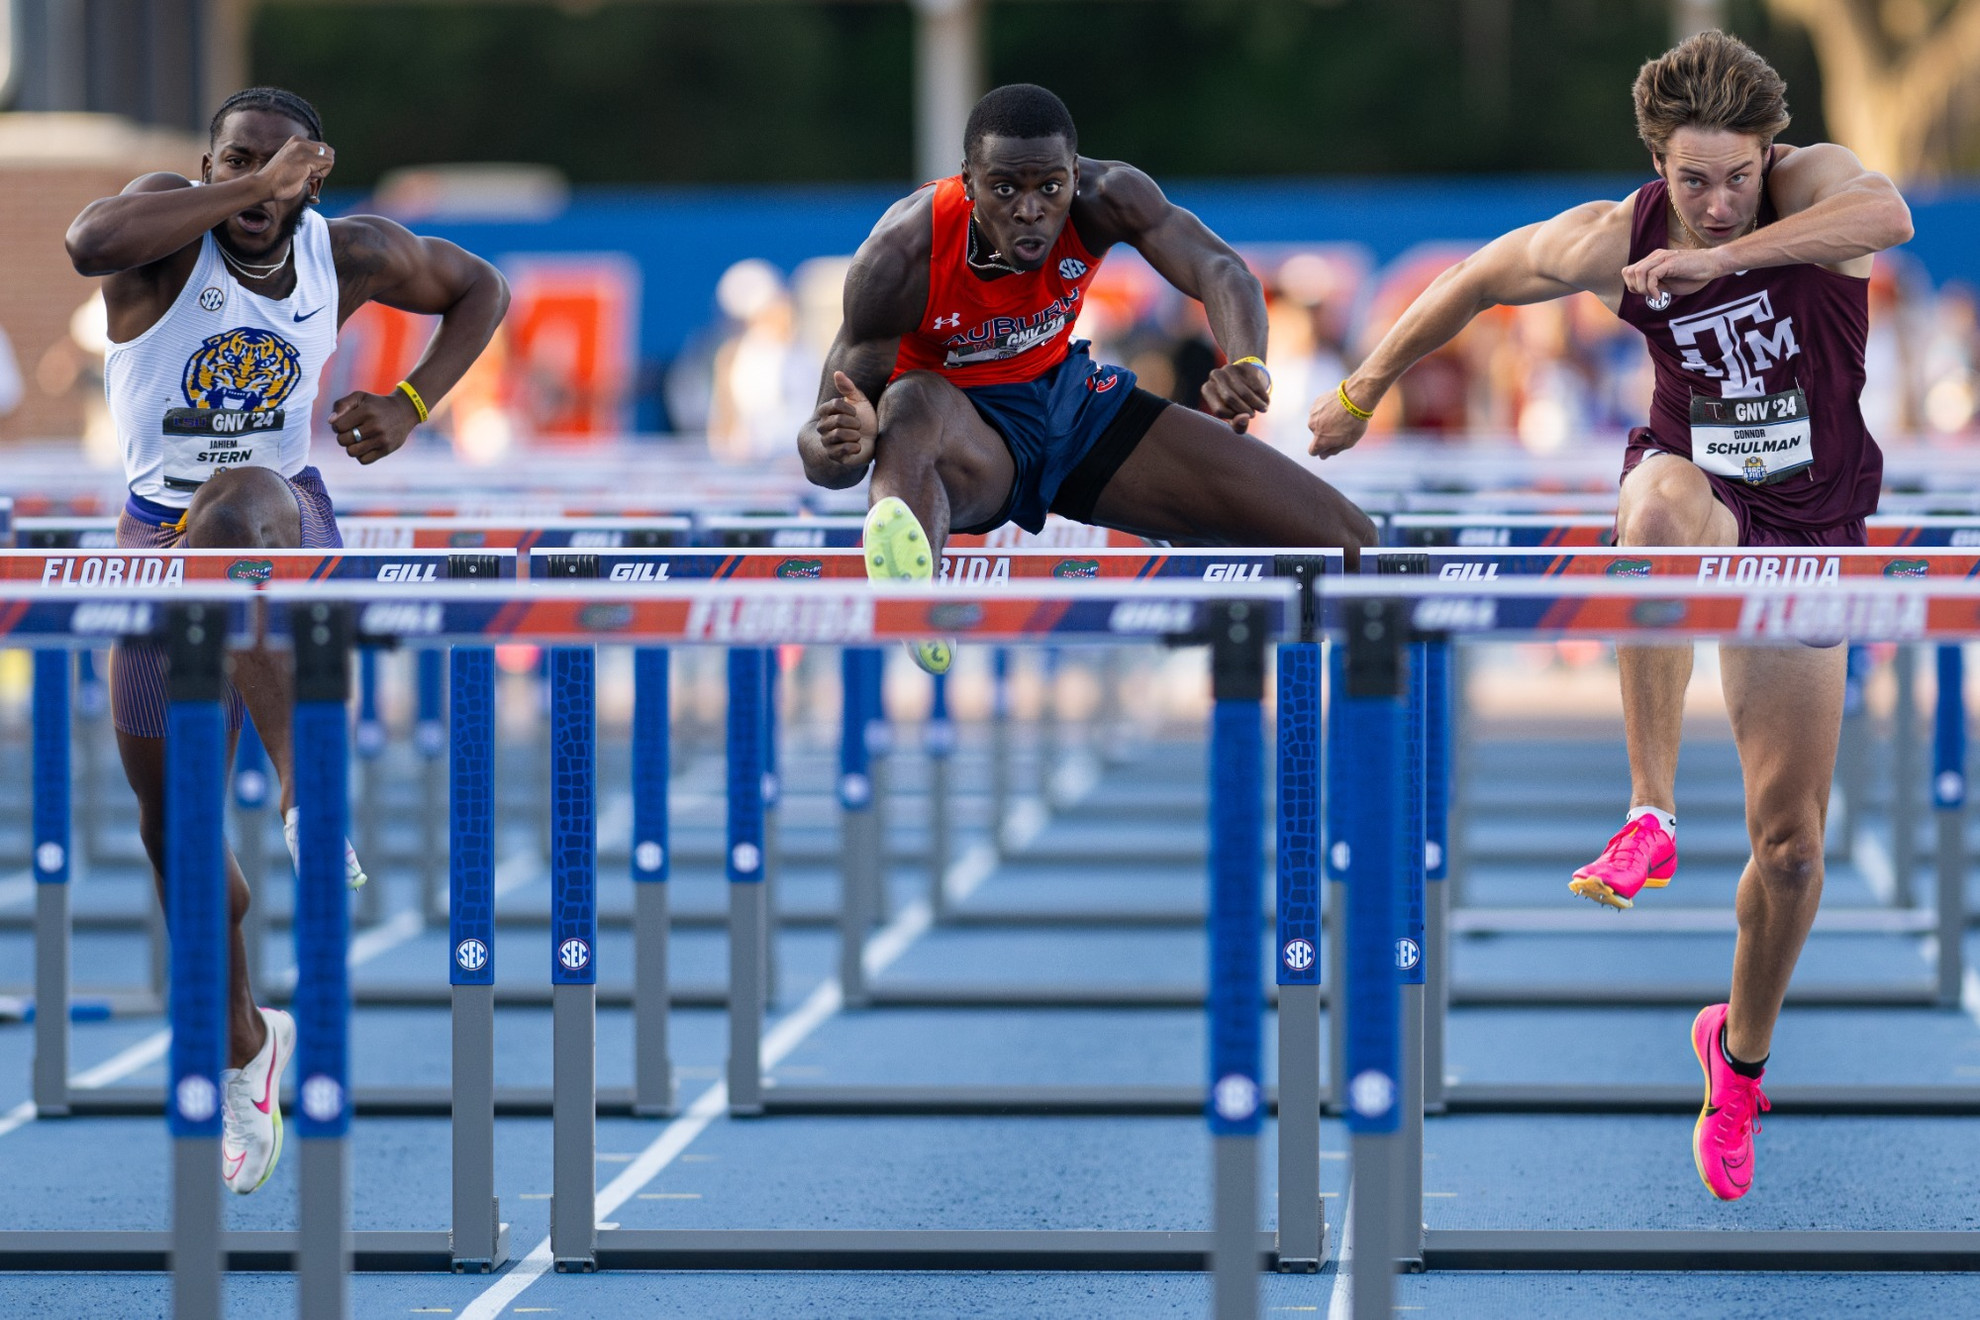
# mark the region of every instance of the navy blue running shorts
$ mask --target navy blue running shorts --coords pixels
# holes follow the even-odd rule
[[[1134,372],[1092,361],[1086,341],[1075,340],[1065,361],[1034,381],[962,388],[983,419],[1002,437],[1017,470],[1005,507],[991,520],[978,526],[954,528],[957,533],[978,534],[1012,521],[1033,534],[1041,531],[1048,511],[1079,521],[1090,521],[1100,493],[1170,402],[1136,387]]]

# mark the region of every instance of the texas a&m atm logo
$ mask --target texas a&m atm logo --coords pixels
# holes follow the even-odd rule
[[[1769,368],[1800,355],[1791,315],[1776,322],[1769,293],[1764,290],[1693,315],[1670,320],[1667,325],[1681,354],[1684,368],[1720,382],[1720,395],[1727,398],[1764,394],[1763,375]]]

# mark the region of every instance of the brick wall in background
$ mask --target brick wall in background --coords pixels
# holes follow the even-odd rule
[[[26,387],[20,407],[0,419],[0,441],[76,437],[82,429],[86,399],[100,396],[100,365],[76,348],[70,334],[70,318],[92,293],[97,282],[76,275],[62,246],[70,220],[91,200],[117,192],[139,174],[164,169],[190,174],[197,170],[204,144],[194,136],[141,128],[113,116],[57,114],[0,114],[0,326],[12,343]]]

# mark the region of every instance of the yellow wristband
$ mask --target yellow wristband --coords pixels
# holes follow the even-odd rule
[[[1354,403],[1347,394],[1344,379],[1337,387],[1337,398],[1347,412],[1354,417],[1360,420],[1366,421],[1372,418],[1372,410],[1363,409]]]
[[[425,423],[429,417],[429,411],[427,406],[417,390],[406,380],[402,380],[395,386],[396,390],[403,393],[414,405],[420,423]]]
[[[1267,377],[1269,391],[1272,381],[1272,376],[1268,366],[1260,357],[1254,355],[1240,358],[1230,363],[1231,366],[1253,365],[1258,367]]]

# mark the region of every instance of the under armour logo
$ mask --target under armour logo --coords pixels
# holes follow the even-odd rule
[[[953,313],[945,317],[940,315],[934,319],[933,326],[935,330],[959,328],[961,317],[959,313]]]

